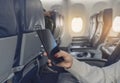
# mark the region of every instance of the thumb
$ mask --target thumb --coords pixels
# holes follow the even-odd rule
[[[58,63],[56,66],[63,67],[65,67],[65,63],[63,62]]]
[[[60,58],[61,57],[65,58],[67,55],[65,52],[61,51],[55,54],[56,59],[57,58]]]

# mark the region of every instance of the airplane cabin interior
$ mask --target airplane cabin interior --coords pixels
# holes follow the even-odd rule
[[[62,74],[65,79],[64,74],[72,79],[67,80],[78,80],[63,68],[55,65],[51,66],[52,67],[48,66],[48,57],[43,55],[47,49],[50,51],[48,48],[55,45],[59,48],[58,50],[62,50],[67,52],[73,57],[79,61],[84,62],[92,66],[96,66],[101,68],[106,67],[115,63],[120,59],[120,16],[120,0],[0,0],[0,83],[59,83],[60,78]],[[52,39],[49,34],[45,33],[41,36],[46,42],[40,40],[41,35],[40,30],[49,30],[53,37]],[[73,83],[84,83],[77,81]],[[52,40],[55,40],[56,45]],[[65,82],[68,83],[70,82]]]

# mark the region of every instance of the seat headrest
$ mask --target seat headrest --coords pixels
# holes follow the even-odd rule
[[[39,29],[44,29],[45,27],[44,17],[42,3],[41,4],[40,0],[22,0],[21,3],[22,1],[21,5],[22,3],[23,7],[21,7],[22,14],[23,18],[22,16],[23,20],[22,18],[23,22],[24,20],[23,31],[31,31]]]
[[[0,37],[4,37],[13,35],[17,34],[17,23],[14,9],[13,0],[0,0],[0,12],[1,10],[0,15]]]
[[[113,12],[112,8],[108,8],[110,9],[105,9],[103,13],[103,18],[104,24],[108,25],[108,23],[111,27],[112,23],[112,13],[113,15],[112,11]]]

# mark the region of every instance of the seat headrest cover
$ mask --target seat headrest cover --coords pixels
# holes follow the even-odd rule
[[[24,8],[22,10],[23,15],[25,19],[24,20],[24,25],[26,25],[22,27],[24,27],[23,30],[24,31],[32,31],[38,29],[44,29],[45,28],[45,24],[43,11],[42,2],[41,4],[40,0],[22,0],[22,1],[24,4]]]
[[[1,10],[0,15],[0,37],[8,36],[13,35],[15,35],[17,32],[17,25],[15,13],[14,9],[13,0],[0,0],[0,12]]]

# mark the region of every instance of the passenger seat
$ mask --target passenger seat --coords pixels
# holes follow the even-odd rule
[[[14,59],[16,49],[18,36],[18,26],[16,18],[14,9],[13,0],[0,0],[0,83],[4,83],[6,81],[10,79],[14,76],[14,73],[12,71],[12,67]]]

